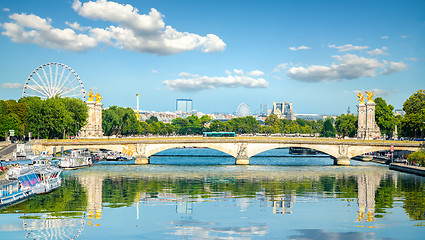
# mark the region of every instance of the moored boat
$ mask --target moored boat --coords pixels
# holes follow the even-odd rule
[[[26,188],[21,184],[19,180],[1,180],[0,183],[0,208],[6,207],[12,205],[17,204],[24,201],[35,194],[31,188]]]
[[[87,150],[70,150],[70,155],[66,155],[61,158],[59,163],[59,167],[64,169],[67,170],[71,170],[88,167],[92,165],[92,161],[90,152]]]
[[[62,171],[61,169],[53,166],[47,165],[42,166],[21,166],[10,169],[7,174],[7,178],[10,180],[18,180],[23,187],[30,189],[36,194],[41,194],[50,192],[57,189],[61,186],[61,180],[60,175]]]
[[[289,153],[293,155],[316,155],[317,153],[317,151],[313,149],[306,148],[300,147],[290,147],[289,149]]]

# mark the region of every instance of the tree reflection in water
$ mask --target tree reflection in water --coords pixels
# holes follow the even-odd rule
[[[411,220],[425,220],[425,187],[423,178],[393,172],[381,167],[359,167],[342,169],[333,167],[317,170],[313,167],[295,168],[266,167],[250,166],[242,168],[226,167],[210,167],[206,168],[183,166],[166,167],[166,171],[158,166],[97,166],[64,174],[63,186],[55,192],[34,197],[26,202],[1,210],[1,214],[20,212],[24,228],[30,238],[70,238],[78,235],[88,227],[101,226],[101,219],[106,216],[102,208],[136,207],[134,217],[139,219],[139,206],[175,206],[175,212],[185,218],[169,222],[169,234],[179,236],[185,235],[198,236],[265,236],[271,229],[267,224],[253,224],[249,226],[230,225],[226,226],[218,226],[216,222],[198,222],[191,218],[194,213],[194,204],[234,199],[235,206],[242,212],[254,207],[272,214],[297,214],[297,201],[301,203],[329,198],[339,199],[350,204],[357,201],[357,213],[351,217],[359,226],[372,227],[377,218],[385,218],[387,210],[394,208],[395,202],[400,202]],[[336,233],[323,230],[298,230],[301,235],[291,235],[292,239],[324,239],[320,237],[328,236],[334,239],[345,239],[353,234],[356,239],[369,239],[371,235],[359,233]],[[251,206],[254,201],[258,206]]]

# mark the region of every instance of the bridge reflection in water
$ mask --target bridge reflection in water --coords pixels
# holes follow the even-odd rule
[[[170,179],[181,178],[188,180],[197,180],[202,182],[201,196],[204,194],[213,194],[212,186],[220,183],[235,185],[239,182],[252,181],[252,183],[265,182],[278,176],[273,175],[268,178],[261,174],[250,173],[250,174],[221,179],[217,179],[213,177],[203,177],[197,174],[189,173],[177,173],[178,177],[170,173],[143,174],[143,178],[137,173],[127,172],[124,178],[121,172],[111,172],[105,173],[101,171],[87,171],[78,173],[77,177],[87,192],[87,218],[91,221],[97,219],[101,219],[102,215],[103,195],[102,186],[105,179],[114,179],[121,182],[138,177],[140,181],[166,182],[167,188],[160,189],[158,192],[153,193],[146,189],[141,189],[135,196],[132,205],[137,207],[135,217],[139,220],[139,215],[140,207],[159,204],[175,205],[175,213],[190,215],[195,211],[194,206],[201,199],[193,198],[200,196],[194,195],[190,195],[173,191],[174,187],[168,185]],[[375,195],[382,179],[392,179],[395,185],[397,182],[397,175],[375,169],[372,171],[362,167],[349,173],[341,174],[337,174],[333,176],[333,181],[338,182],[350,180],[355,180],[357,184],[356,194],[358,209],[358,215],[353,217],[359,222],[370,222],[374,221],[375,207]],[[239,207],[240,211],[245,211],[249,206],[251,201],[245,200],[252,198],[258,201],[261,208],[265,211],[270,211],[274,214],[296,214],[293,209],[296,205],[297,193],[297,189],[292,189],[284,190],[280,189],[274,194],[268,193],[264,187],[256,191],[254,196],[252,192],[243,196],[249,198],[242,198],[231,191],[215,192],[215,198],[232,198],[237,197],[235,204]],[[312,176],[307,173],[299,173],[283,176],[279,176],[279,182],[290,182],[297,179],[309,179],[313,185],[317,182],[323,181],[320,175]],[[329,189],[323,192],[312,192],[308,194],[302,193],[302,202],[316,201],[315,198],[321,198],[320,194],[336,194],[337,189]],[[89,222],[89,226],[99,226],[99,224]]]

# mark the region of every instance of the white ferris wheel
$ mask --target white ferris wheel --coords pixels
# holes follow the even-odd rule
[[[77,73],[67,65],[60,63],[48,63],[40,66],[33,71],[29,76],[24,86],[23,90],[22,97],[34,96],[39,97],[43,99],[49,98],[57,96],[66,97],[79,98],[85,101],[86,92],[84,88],[83,84]]]

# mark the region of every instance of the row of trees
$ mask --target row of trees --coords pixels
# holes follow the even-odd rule
[[[3,138],[8,134],[9,130],[14,130],[16,136],[28,136],[28,132],[32,132],[33,138],[62,138],[68,136],[74,135],[86,124],[86,120],[88,116],[88,108],[83,100],[72,98],[64,98],[56,97],[43,100],[38,97],[25,97],[16,101],[14,100],[0,101],[0,137]]]
[[[357,132],[357,115],[351,114],[342,114],[335,119],[331,118],[324,120],[311,121],[300,119],[293,121],[285,119],[280,119],[275,115],[269,115],[262,126],[255,118],[250,116],[246,117],[235,118],[225,122],[217,120],[212,121],[208,126],[204,125],[212,119],[208,116],[203,116],[201,119],[194,115],[184,118],[176,118],[170,123],[165,123],[158,121],[157,117],[152,117],[146,121],[138,122],[132,109],[114,106],[103,111],[103,128],[105,135],[111,135],[115,134],[124,135],[147,135],[151,134],[158,135],[169,135],[173,134],[182,135],[200,134],[205,131],[232,131],[238,134],[255,134],[259,133],[268,134],[286,134],[291,133],[310,134],[314,134],[318,133],[322,136],[327,137],[343,136],[355,137]],[[382,134],[392,138],[396,124],[398,127],[398,135],[411,138],[420,137],[424,129],[425,113],[425,90],[419,90],[406,100],[402,108],[406,113],[403,118],[401,115],[395,116],[394,111],[394,107],[386,102],[383,98],[379,97],[375,99],[376,107],[375,117]]]

